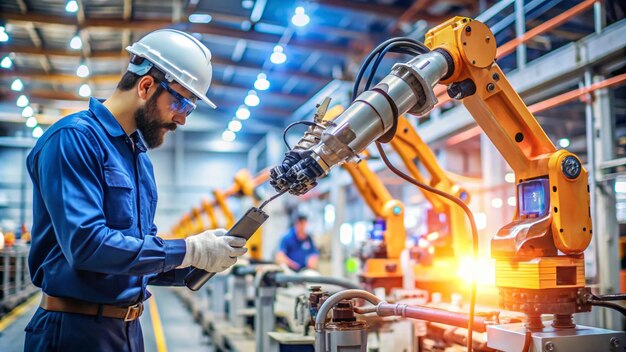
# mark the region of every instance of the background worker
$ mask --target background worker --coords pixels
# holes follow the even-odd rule
[[[225,270],[246,252],[243,239],[225,235],[226,231],[221,229],[201,233],[183,240],[165,240],[158,237],[154,219],[157,202],[157,193],[152,164],[145,150],[162,145],[166,133],[184,125],[198,98],[215,107],[205,95],[209,88],[212,72],[210,51],[191,35],[175,30],[166,29],[152,32],[126,49],[132,54],[129,66],[111,97],[104,102],[90,98],[89,109],[65,117],[50,127],[38,141],[26,160],[33,185],[33,212],[32,242],[29,265],[33,283],[43,290],[42,303],[26,328],[25,351],[144,351],[143,338],[138,318],[143,310],[142,302],[150,297],[147,284],[180,285],[190,266],[213,272]]]
[[[287,233],[283,235],[275,260],[279,264],[284,264],[293,270],[298,271],[307,268],[317,270],[318,266],[318,260],[319,252],[307,231],[308,220],[305,215],[299,214],[294,222],[294,224]]]

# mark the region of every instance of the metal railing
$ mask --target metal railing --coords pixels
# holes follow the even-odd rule
[[[11,247],[0,250],[0,316],[9,311],[33,294],[38,289],[32,284],[29,272],[27,260],[29,251],[29,247]]]

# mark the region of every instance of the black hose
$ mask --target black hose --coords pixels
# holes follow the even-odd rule
[[[389,160],[380,142],[376,142],[376,146],[386,166],[397,175],[408,182],[418,187],[441,196],[453,202],[463,209],[467,216],[471,226],[472,234],[473,256],[475,261],[478,256],[478,238],[477,229],[473,215],[468,206],[460,199],[447,193],[420,182],[396,168]],[[476,282],[474,278],[471,285],[469,318],[468,329],[468,351],[471,351],[473,342],[473,323],[475,314],[476,294]]]
[[[626,293],[619,293],[615,294],[597,295],[592,295],[593,300],[606,301],[613,301],[626,300]]]
[[[622,314],[622,315],[626,316],[626,307],[620,305],[615,303],[597,300],[590,300],[589,303],[593,306],[599,306],[608,308],[616,310]]]

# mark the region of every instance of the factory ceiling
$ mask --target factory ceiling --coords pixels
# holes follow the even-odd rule
[[[257,106],[247,107],[251,117],[241,122],[241,130],[236,133],[237,150],[245,150],[254,144],[270,129],[282,130],[290,121],[309,116],[294,116],[296,111],[332,80],[352,81],[363,57],[377,44],[392,36],[408,36],[421,39],[426,30],[452,16],[475,16],[495,1],[443,0],[397,0],[357,1],[319,0],[315,1],[247,0],[242,1],[194,0],[151,1],[147,0],[7,0],[0,3],[0,24],[6,28],[7,40],[0,43],[0,59],[11,58],[11,68],[0,68],[0,109],[4,112],[0,118],[0,137],[24,134],[23,107],[15,107],[19,95],[26,95],[39,124],[44,128],[69,112],[86,108],[84,95],[105,98],[111,94],[129,59],[124,48],[150,31],[160,28],[173,28],[190,32],[209,47],[213,56],[213,81],[208,95],[218,106],[217,111],[202,105],[191,117],[185,131],[218,138],[245,104],[246,98],[253,89],[260,100]],[[490,25],[503,27],[496,35],[499,43],[514,38],[513,13],[504,12],[494,17]],[[531,21],[541,21],[572,5],[570,1],[544,1],[533,9],[537,14]],[[548,38],[552,49],[560,41],[569,41],[580,37],[575,26],[571,26]],[[90,70],[88,76],[79,77],[76,70],[83,64]],[[18,77],[24,87],[19,91],[10,89]],[[541,51],[542,43],[532,42]]]

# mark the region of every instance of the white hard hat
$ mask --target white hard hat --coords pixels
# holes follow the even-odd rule
[[[206,95],[211,82],[212,76],[211,53],[208,48],[198,40],[187,33],[172,29],[159,29],[148,34],[130,46],[125,49],[138,57],[147,59],[140,64],[130,63],[127,70],[140,75],[146,74],[153,65],[163,72],[169,82],[174,80],[213,108],[217,107]]]

